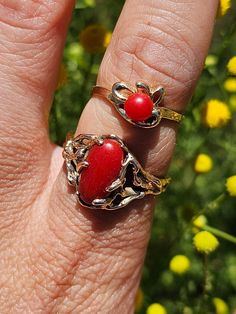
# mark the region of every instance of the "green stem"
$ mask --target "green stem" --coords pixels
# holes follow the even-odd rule
[[[187,192],[191,190],[195,184],[197,178],[199,174],[195,172],[193,176],[190,181],[190,184],[189,182],[187,189],[186,187]]]
[[[219,207],[221,203],[225,198],[226,194],[224,193],[221,194],[215,199],[207,204],[205,208],[204,208],[198,213],[199,215],[209,211],[209,210],[213,210],[219,208]]]
[[[225,100],[228,98],[227,92],[224,90],[222,82],[219,80],[217,75],[212,71],[208,70],[208,71],[213,78],[214,78],[216,85],[218,85],[218,87]]]
[[[206,254],[204,254],[203,261],[204,277],[204,281],[203,285],[204,283],[203,290],[203,298],[205,302],[206,299],[208,294],[207,290],[208,282],[208,255]]]
[[[235,244],[236,244],[236,237],[233,236],[227,233],[220,230],[207,225],[206,225],[202,227],[203,230],[208,231],[219,237],[223,239],[231,242]]]
[[[199,299],[199,300],[196,311],[197,314],[205,313],[207,312],[206,305],[207,307],[208,293],[208,278],[209,280],[208,273],[208,255],[204,253],[202,262],[203,268],[203,288],[201,296]]]

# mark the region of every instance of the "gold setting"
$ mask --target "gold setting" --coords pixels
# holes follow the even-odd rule
[[[101,136],[88,134],[81,134],[74,138],[70,135],[68,136],[65,145],[64,143],[63,158],[65,159],[67,170],[67,177],[69,184],[75,187],[79,202],[82,205],[89,208],[111,210],[119,209],[127,205],[133,200],[142,198],[146,195],[158,195],[165,190],[170,181],[170,178],[159,178],[152,175],[145,171],[138,161],[128,149],[120,138],[115,135],[105,135]],[[96,199],[90,204],[86,204],[80,197],[79,187],[80,175],[84,168],[89,166],[86,158],[90,150],[93,145],[102,145],[104,140],[105,139],[112,139],[118,142],[123,150],[125,158],[122,164],[121,170],[118,178],[106,189],[109,194],[108,198],[100,199]]]
[[[146,84],[142,82],[136,82],[136,88],[132,87],[126,83],[122,82],[116,82],[112,87],[111,91],[101,86],[94,86],[92,91],[92,95],[102,97],[107,99],[115,108],[124,119],[128,122],[139,127],[144,128],[152,128],[158,125],[162,118],[170,120],[177,122],[180,122],[183,115],[170,109],[162,106],[160,106],[164,98],[165,92],[164,88],[160,86],[154,89],[152,89]],[[132,94],[138,92],[145,93],[150,96],[153,102],[153,109],[151,117],[145,121],[141,122],[137,122],[130,119],[127,115],[124,109],[124,104],[128,97]]]

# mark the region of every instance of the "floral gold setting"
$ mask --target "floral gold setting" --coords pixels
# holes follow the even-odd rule
[[[180,122],[182,118],[182,114],[181,114],[163,106],[163,101],[165,93],[164,88],[160,86],[156,88],[152,89],[145,83],[141,82],[137,82],[135,88],[131,87],[131,86],[124,82],[116,82],[112,87],[111,91],[101,86],[94,86],[92,92],[92,96],[99,96],[104,97],[110,101],[113,104],[115,108],[124,119],[128,122],[139,127],[144,128],[152,128],[158,125],[162,118],[175,121]]]
[[[86,207],[98,209],[115,210],[123,207],[129,204],[133,200],[142,198],[146,195],[158,195],[165,190],[170,181],[170,178],[158,178],[146,172],[124,143],[118,136],[112,135],[105,135],[101,136],[86,134],[81,134],[76,137],[69,136],[64,146],[63,155],[66,163],[67,171],[67,177],[69,184],[75,186],[77,194],[80,204]]]

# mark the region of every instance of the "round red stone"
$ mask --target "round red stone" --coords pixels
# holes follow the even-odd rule
[[[145,121],[147,119],[151,117],[153,108],[153,103],[151,99],[147,94],[143,93],[135,93],[128,97],[124,104],[124,108],[127,115],[130,119],[137,122],[141,121]]]
[[[90,165],[82,170],[80,179],[79,188],[80,196],[83,201],[90,204],[93,200],[98,199],[105,198],[109,193],[105,190],[114,181],[118,178],[122,166],[122,162],[124,158],[124,154],[122,149],[120,145],[117,141],[110,139],[105,139],[102,145],[94,145],[91,149],[88,155],[86,160]]]

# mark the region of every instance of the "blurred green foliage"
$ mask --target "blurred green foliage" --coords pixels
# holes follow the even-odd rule
[[[144,294],[144,301],[140,313],[145,313],[148,305],[155,302],[159,302],[165,306],[168,313],[216,313],[212,303],[212,297],[220,297],[226,302],[232,311],[236,308],[236,245],[219,238],[220,244],[219,249],[208,257],[207,293],[204,293],[204,268],[203,257],[194,250],[192,243],[193,234],[191,221],[194,215],[202,212],[207,217],[209,225],[236,236],[236,201],[225,193],[225,181],[227,177],[236,174],[236,113],[232,112],[232,119],[228,125],[219,129],[209,129],[201,123],[201,104],[209,99],[216,98],[228,103],[230,95],[223,89],[223,82],[228,76],[226,65],[229,59],[236,54],[236,7],[234,2],[234,7],[223,17],[218,19],[210,53],[217,57],[217,64],[210,66],[205,66],[194,95],[183,120],[179,132],[175,155],[169,173],[174,180],[166,192],[158,200],[158,206],[155,212],[151,237],[141,283]],[[50,132],[52,140],[61,145],[68,131],[74,131],[83,108],[90,96],[91,87],[94,85],[102,55],[86,53],[79,43],[79,33],[88,25],[96,23],[102,24],[109,30],[113,29],[122,7],[123,1],[106,1],[85,0],[77,2],[73,15],[64,52],[63,62],[67,70],[67,83],[56,92],[50,118]],[[187,273],[181,276],[176,275],[169,270],[169,262],[175,254],[184,254],[191,260],[191,268]],[[206,174],[196,174],[193,169],[194,160],[199,153],[207,153],[212,157],[214,164],[213,170]]]

